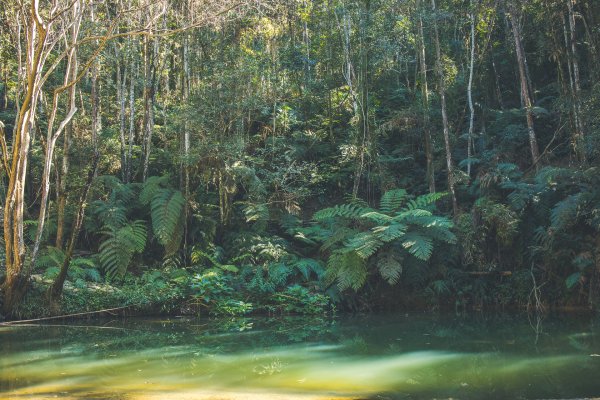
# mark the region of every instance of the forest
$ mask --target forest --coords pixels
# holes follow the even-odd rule
[[[592,0],[3,0],[0,4],[0,196],[3,230],[0,239],[0,319],[24,319],[125,307],[135,314],[245,315],[318,314],[391,310],[597,310],[600,306],[600,61],[600,2]]]

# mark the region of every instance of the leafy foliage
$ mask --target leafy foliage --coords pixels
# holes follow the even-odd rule
[[[131,262],[135,254],[141,253],[144,249],[146,244],[147,234],[145,222],[137,220],[126,224],[119,228],[109,227],[103,232],[106,238],[100,246],[99,251],[99,258],[102,266],[106,274],[109,278],[122,278]]]
[[[313,218],[324,225],[328,223],[340,225],[339,232],[343,232],[333,241],[324,241],[323,250],[332,249],[327,262],[326,282],[330,284],[335,281],[341,290],[349,288],[360,289],[367,280],[369,260],[374,256],[378,255],[376,263],[380,275],[391,284],[398,283],[402,269],[402,253],[396,255],[393,251],[405,250],[407,256],[411,256],[423,261],[429,260],[432,254],[435,241],[455,244],[456,238],[451,231],[453,223],[445,217],[435,215],[426,208],[444,196],[444,194],[428,194],[409,200],[405,190],[399,189],[384,193],[380,201],[381,209],[375,210],[354,204],[340,205],[317,212]],[[356,231],[349,229],[347,224],[354,224],[359,227]],[[340,218],[350,221],[345,224]],[[339,239],[344,239],[343,244]],[[385,256],[378,254],[383,252]]]

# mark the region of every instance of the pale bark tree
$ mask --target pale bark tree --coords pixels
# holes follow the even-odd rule
[[[508,15],[510,20],[515,45],[515,49],[519,73],[521,101],[526,113],[526,118],[528,130],[528,135],[532,159],[532,163],[536,169],[539,167],[539,159],[540,155],[534,125],[533,105],[530,90],[531,84],[528,77],[526,61],[526,57],[522,42],[522,36],[520,24],[520,13],[512,0],[507,0]]]
[[[474,0],[470,0],[470,11],[469,15],[470,23],[470,47],[469,70],[469,77],[467,89],[468,102],[470,114],[469,115],[469,127],[467,141],[467,175],[471,177],[471,162],[473,147],[474,121],[475,117],[475,110],[473,102],[473,97],[472,93],[474,72],[475,56],[476,43],[475,42],[476,35],[475,34],[475,18],[476,12]]]
[[[446,89],[445,78],[443,68],[443,62],[439,37],[437,18],[437,9],[435,0],[431,0],[432,10],[434,14],[433,18],[434,38],[436,53],[436,59],[435,68],[438,79],[438,89],[440,100],[443,129],[446,157],[447,175],[448,187],[451,197],[454,216],[458,215],[458,205],[456,196],[454,172],[454,168],[451,147],[449,125],[446,100]]]
[[[430,193],[436,192],[435,181],[434,161],[433,150],[433,145],[431,131],[429,100],[429,93],[427,71],[426,51],[423,18],[423,10],[421,6],[421,0],[417,0],[418,24],[418,53],[421,94],[423,111],[423,126],[426,161],[426,179]]]

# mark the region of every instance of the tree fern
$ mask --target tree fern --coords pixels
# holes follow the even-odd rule
[[[555,230],[562,230],[576,223],[578,216],[578,212],[582,197],[582,193],[577,193],[567,197],[563,200],[556,203],[552,209],[550,214],[551,228]]]
[[[456,243],[456,237],[452,231],[453,225],[452,221],[445,217],[436,215],[431,211],[433,203],[446,195],[445,193],[426,194],[406,203],[407,193],[402,188],[385,193],[381,198],[379,210],[374,210],[359,202],[354,202],[325,209],[316,213],[312,219],[318,222],[323,232],[330,232],[328,238],[320,234],[312,237],[323,244],[320,251],[330,252],[325,276],[330,283],[336,282],[341,289],[350,288],[359,289],[365,282],[370,261],[374,257],[378,272],[387,282],[396,283],[399,279],[403,268],[400,262],[404,257],[402,253],[421,261],[427,261],[431,257],[435,242]],[[398,249],[395,254],[391,249]]]
[[[439,192],[435,193],[431,193],[419,196],[414,200],[410,200],[404,210],[413,210],[421,208],[421,209],[426,207],[434,203],[447,196],[449,194],[446,192]]]
[[[344,290],[350,288],[357,290],[361,288],[366,281],[368,273],[367,268],[366,261],[355,252],[348,249],[339,249],[332,253],[327,262],[327,268],[325,274],[324,279],[327,284],[331,284],[336,283],[340,290]]]
[[[100,246],[99,251],[99,256],[100,262],[106,274],[109,278],[122,277],[125,273],[134,255],[142,252],[145,247],[147,235],[145,222],[137,220],[120,228],[109,227],[103,232],[106,238]]]
[[[305,280],[307,281],[310,279],[311,273],[315,274],[318,279],[323,275],[324,271],[323,266],[320,262],[314,259],[310,258],[301,258],[297,259],[291,263],[291,267],[299,271]]]
[[[407,196],[407,191],[404,189],[396,189],[385,192],[382,196],[380,202],[380,209],[383,213],[388,214],[397,211],[401,207],[405,200]]]
[[[402,246],[407,249],[410,254],[423,261],[427,261],[431,256],[433,249],[433,243],[431,238],[415,232],[409,232],[401,238]]]
[[[327,219],[339,217],[353,218],[357,218],[364,214],[368,213],[375,210],[359,205],[355,204],[346,204],[342,205],[339,205],[321,210],[314,214],[313,219],[316,221],[323,221]]]
[[[171,189],[161,189],[156,192],[151,201],[151,209],[152,225],[154,234],[158,240],[165,248],[167,256],[174,253],[178,250],[183,236],[184,210],[186,201],[183,195],[180,191]]]
[[[361,232],[348,240],[345,245],[348,249],[355,251],[358,255],[364,259],[367,259],[373,255],[383,246],[384,242],[376,235],[371,232]]]
[[[389,251],[378,256],[376,261],[377,268],[383,279],[387,281],[390,284],[396,284],[399,280],[403,269],[400,256]]]
[[[144,183],[139,195],[140,202],[144,205],[150,205],[156,195],[162,190],[168,186],[170,179],[168,175],[163,176],[154,176],[148,177]]]

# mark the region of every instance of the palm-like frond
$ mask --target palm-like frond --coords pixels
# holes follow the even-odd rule
[[[99,252],[100,263],[109,278],[122,277],[125,273],[134,255],[143,251],[145,247],[147,234],[146,227],[144,221],[135,221],[120,228],[108,227],[103,233],[108,238],[100,245]]]
[[[396,189],[385,192],[382,196],[380,202],[380,209],[383,213],[388,214],[392,213],[400,209],[404,202],[407,196],[407,191],[404,189]]]
[[[161,189],[156,192],[151,201],[151,207],[152,225],[154,234],[158,240],[165,248],[167,255],[172,254],[178,250],[183,235],[184,209],[186,200],[180,191],[171,189]]]

